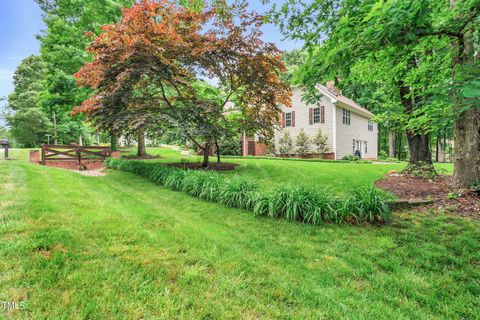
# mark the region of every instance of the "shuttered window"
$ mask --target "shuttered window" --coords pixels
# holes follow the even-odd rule
[[[315,108],[313,108],[313,123],[320,123],[321,121],[321,111],[319,107]]]
[[[368,120],[368,129],[369,131],[373,131],[373,121],[372,120]]]
[[[285,126],[287,127],[291,127],[292,125],[292,113],[290,112],[286,113],[285,114]]]

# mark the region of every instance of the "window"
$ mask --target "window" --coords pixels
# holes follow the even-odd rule
[[[313,109],[313,123],[320,123],[321,121],[321,112],[319,107]]]
[[[365,153],[366,155],[368,153],[367,142],[368,141],[364,141],[364,145]]]
[[[351,121],[351,115],[350,111],[349,111],[345,109],[343,109],[343,124],[350,125]]]
[[[352,154],[355,154],[356,148],[356,141],[357,140],[353,139],[353,145]]]
[[[292,125],[292,114],[290,111],[289,113],[285,113],[285,126],[287,127],[291,127]]]
[[[372,120],[368,120],[368,129],[369,131],[373,131],[373,121]]]

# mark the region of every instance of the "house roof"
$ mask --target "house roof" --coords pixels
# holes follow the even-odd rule
[[[340,94],[328,89],[327,87],[321,84],[317,84],[316,87],[321,91],[332,99],[339,101],[344,104],[351,107],[352,108],[356,111],[362,114],[370,117],[374,117],[375,115],[363,107],[358,104],[354,101]]]

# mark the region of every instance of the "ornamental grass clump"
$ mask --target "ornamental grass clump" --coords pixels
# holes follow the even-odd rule
[[[184,180],[187,176],[189,173],[189,171],[185,171],[178,169],[180,170],[175,170],[168,174],[165,179],[164,184],[166,187],[176,191],[186,191],[184,188]]]
[[[271,198],[271,202],[268,215],[272,217],[281,217],[288,220],[299,221],[304,221],[305,216],[314,215],[320,215],[319,208],[319,199],[318,194],[314,188],[295,185],[296,186],[288,186],[277,189],[273,194]]]
[[[258,182],[250,178],[242,177],[238,176],[234,176],[225,180],[225,182],[220,190],[219,195],[219,202],[231,207],[247,209],[252,210],[254,203],[252,199],[257,197],[255,193],[259,187]]]
[[[364,187],[352,190],[351,196],[348,200],[349,206],[348,210],[354,214],[357,222],[382,223],[389,221],[391,217],[391,212],[388,203],[389,201],[393,200],[392,197],[373,186]]]
[[[352,190],[349,197],[338,198],[330,192],[300,185],[292,185],[281,187],[271,192],[261,192],[259,183],[253,179],[236,175],[234,176],[226,177],[215,172],[205,171],[185,170],[174,167],[138,161],[118,159],[108,159],[106,163],[107,167],[137,174],[145,177],[159,184],[176,191],[183,191],[193,196],[209,201],[220,203],[230,207],[239,208],[253,211],[255,215],[272,217],[318,225],[326,222],[335,223],[382,223],[390,220],[390,210],[388,203],[392,198],[373,186],[360,188]]]
[[[182,182],[182,190],[193,196],[207,200],[211,201],[215,200],[214,195],[220,191],[220,183],[219,185],[220,178],[217,173],[208,172],[204,171],[199,171],[187,170]]]

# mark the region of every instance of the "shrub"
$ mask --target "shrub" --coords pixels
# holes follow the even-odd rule
[[[290,155],[292,151],[293,145],[293,141],[288,130],[284,130],[283,135],[280,137],[279,142],[279,152],[282,154],[286,154]]]
[[[358,156],[354,155],[345,155],[342,159],[342,160],[349,161],[357,161],[361,159]]]
[[[319,128],[316,135],[312,140],[312,144],[313,142],[315,144],[317,153],[318,153],[322,154],[327,152],[328,150],[327,144],[328,136],[323,134],[321,128]]]
[[[297,136],[295,142],[296,147],[297,145],[297,152],[300,157],[303,157],[308,154],[310,145],[310,140],[308,136],[306,134],[303,128],[301,128],[300,131]]]

